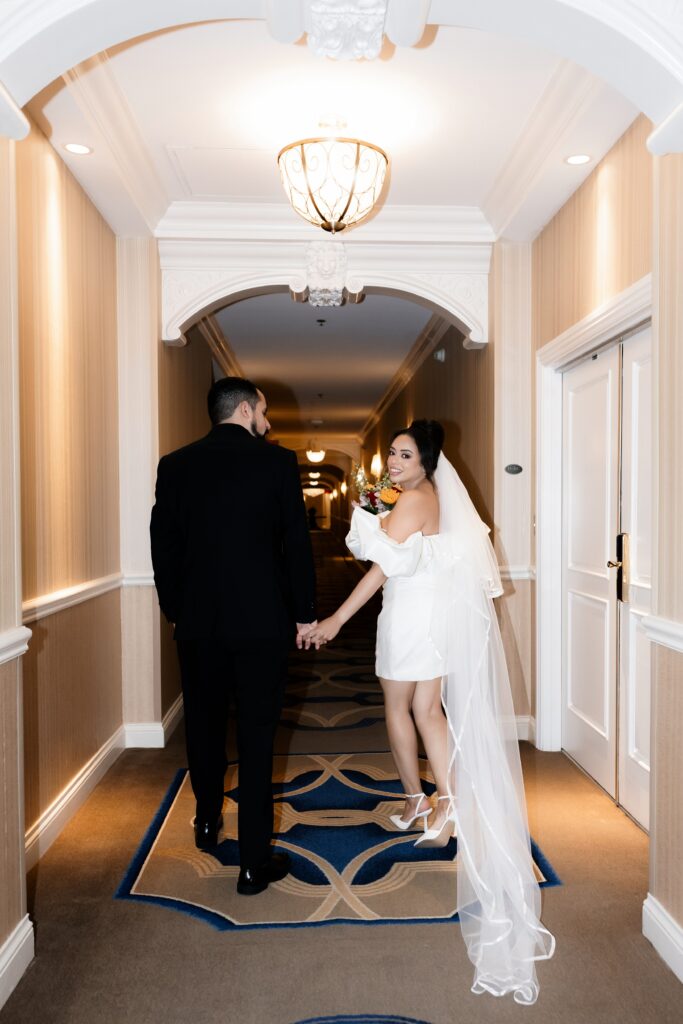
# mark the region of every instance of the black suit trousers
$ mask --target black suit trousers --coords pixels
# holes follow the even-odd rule
[[[214,637],[178,639],[177,644],[182,680],[188,762],[198,820],[215,821],[223,805],[226,758],[226,734],[230,697],[234,695],[237,724],[238,788],[238,826],[240,861],[242,866],[260,866],[268,860],[273,829],[272,763],[274,738],[281,711],[286,675],[287,648],[282,639],[265,639],[241,643]]]

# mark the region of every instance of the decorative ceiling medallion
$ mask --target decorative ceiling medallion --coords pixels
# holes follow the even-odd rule
[[[344,303],[347,263],[345,248],[343,242],[331,241],[309,243],[306,252],[306,267],[309,304],[315,307],[331,307],[340,306]]]
[[[306,249],[306,263],[305,274],[298,278],[296,284],[290,286],[291,297],[298,302],[306,302],[315,307],[335,307],[343,305],[347,302],[356,303],[362,302],[364,297],[362,284],[357,280],[347,281],[347,258],[344,243],[331,240],[309,243]],[[312,421],[315,426],[318,421]]]
[[[308,37],[308,45],[314,54],[337,59],[363,59],[371,60],[377,57],[382,47],[388,0],[356,0],[352,2],[337,0],[312,0],[306,8],[306,29]]]

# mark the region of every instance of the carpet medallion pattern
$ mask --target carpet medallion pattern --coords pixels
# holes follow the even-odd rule
[[[191,829],[194,801],[186,771],[179,771],[116,896],[121,898],[155,903],[196,916],[221,931],[266,927],[308,927],[335,923],[376,924],[425,923],[456,919],[456,838],[441,850],[415,847],[418,831],[400,832],[388,818],[402,809],[401,786],[388,752],[282,755],[275,758],[276,820],[276,846],[290,853],[292,872],[258,898],[244,899],[234,890],[239,868],[237,837],[238,779],[236,765],[228,770],[223,829],[218,847],[211,854],[194,849]],[[541,886],[556,885],[558,880],[538,849],[534,847],[535,868]],[[424,791],[433,792],[433,785],[424,766]]]

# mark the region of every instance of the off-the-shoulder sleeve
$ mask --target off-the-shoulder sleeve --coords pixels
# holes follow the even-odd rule
[[[346,545],[354,556],[360,560],[371,561],[379,565],[385,576],[411,576],[415,573],[421,558],[423,546],[423,537],[421,532],[412,533],[403,543],[390,538],[381,528],[380,518],[358,507],[353,513],[350,530],[346,537]]]

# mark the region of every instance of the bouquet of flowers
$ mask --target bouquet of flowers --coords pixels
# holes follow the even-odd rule
[[[373,515],[392,510],[401,492],[400,488],[392,483],[387,471],[373,485],[369,482],[362,467],[358,467],[355,474],[355,481],[359,496],[359,505]]]

